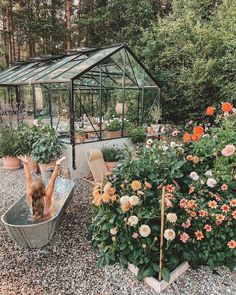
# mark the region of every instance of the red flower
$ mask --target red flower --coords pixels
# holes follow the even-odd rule
[[[196,201],[192,199],[189,201],[188,200],[187,207],[190,208],[196,208],[197,206]]]
[[[198,240],[202,240],[204,237],[203,233],[202,232],[202,231],[197,230],[195,233],[195,235],[197,239]]]
[[[180,207],[183,208],[187,207],[186,206],[186,202],[187,204],[186,199],[181,199],[180,203]]]
[[[221,190],[224,191],[228,190],[228,185],[227,184],[224,184],[221,186]]]
[[[203,127],[199,125],[200,126],[195,126],[193,132],[194,134],[201,135],[204,133],[204,128]]]
[[[197,214],[196,213],[195,211],[191,211],[190,214],[191,217],[194,218],[195,218]]]
[[[206,113],[208,116],[212,116],[214,114],[215,110],[215,108],[211,106],[209,106],[208,108],[207,106]]]
[[[223,112],[231,112],[233,108],[233,105],[232,104],[228,102],[224,102],[223,104],[222,102],[222,108]]]
[[[227,245],[230,249],[232,249],[236,248],[236,241],[232,240],[228,242]]]
[[[204,217],[208,215],[207,211],[204,210],[200,210],[199,212],[199,216]]]
[[[183,142],[187,143],[187,142],[191,141],[191,137],[189,133],[187,132],[185,132],[183,136]]]
[[[234,220],[235,218],[236,220],[236,210],[234,211],[233,211],[232,215]]]
[[[207,232],[211,232],[212,231],[212,227],[210,225],[206,224],[204,228],[206,231]]]
[[[232,199],[230,202],[230,204],[232,207],[236,207],[236,199]]]
[[[218,206],[216,201],[210,201],[209,203],[208,201],[208,206],[212,209],[216,209]]]
[[[192,136],[192,140],[195,141],[199,141],[200,138],[200,134],[193,133]]]
[[[225,216],[221,214],[217,214],[216,217],[216,221],[220,223],[222,223],[225,218]]]
[[[172,185],[168,184],[166,187],[167,191],[171,193],[174,192],[175,189],[174,188]]]
[[[221,207],[222,211],[225,213],[227,213],[230,209],[229,205],[225,204],[224,203]]]

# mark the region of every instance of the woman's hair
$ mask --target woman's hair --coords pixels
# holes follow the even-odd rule
[[[42,180],[36,180],[38,181],[34,181],[31,185],[32,206],[32,211],[34,219],[35,218],[40,218],[44,216],[44,206],[45,186]]]

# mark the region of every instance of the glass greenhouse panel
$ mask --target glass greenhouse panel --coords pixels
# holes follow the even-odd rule
[[[23,117],[24,121],[25,121],[29,123],[33,123],[34,119],[34,109],[32,97],[32,89],[30,86],[24,85],[25,86],[21,86],[20,90],[21,104],[21,108],[23,113],[24,119]]]
[[[92,54],[86,59],[76,66],[69,71],[63,74],[63,73],[59,76],[57,78],[58,80],[62,79],[71,79],[75,77],[83,72],[87,70],[94,65],[94,66],[105,58],[110,55],[121,47],[122,46],[116,46],[118,47],[114,47],[102,49]]]

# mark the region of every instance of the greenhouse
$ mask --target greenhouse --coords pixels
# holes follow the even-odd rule
[[[127,126],[140,126],[147,125],[158,119],[158,114],[160,110],[160,89],[156,80],[141,62],[124,43],[100,48],[82,48],[65,55],[44,57],[16,64],[0,73],[0,95],[1,109],[0,118],[1,122],[11,121],[17,123],[22,121],[31,122],[40,117],[44,123],[48,123],[59,131],[64,140],[72,145],[72,158],[73,166],[75,170],[75,148],[76,144],[107,140],[113,138],[122,138],[127,136]],[[115,120],[121,124],[116,133],[107,132],[105,127]],[[85,139],[81,139],[82,133]]]

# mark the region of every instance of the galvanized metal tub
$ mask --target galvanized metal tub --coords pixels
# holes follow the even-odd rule
[[[25,247],[32,248],[38,248],[42,247],[50,242],[53,237],[56,230],[57,226],[61,220],[68,205],[73,195],[75,185],[73,181],[58,178],[56,181],[54,190],[52,206],[50,211],[50,215],[46,216],[39,220],[33,220],[31,217],[30,211],[27,205],[26,195],[21,196],[5,213],[2,217],[2,221],[4,224],[7,231],[12,239],[18,244]]]

